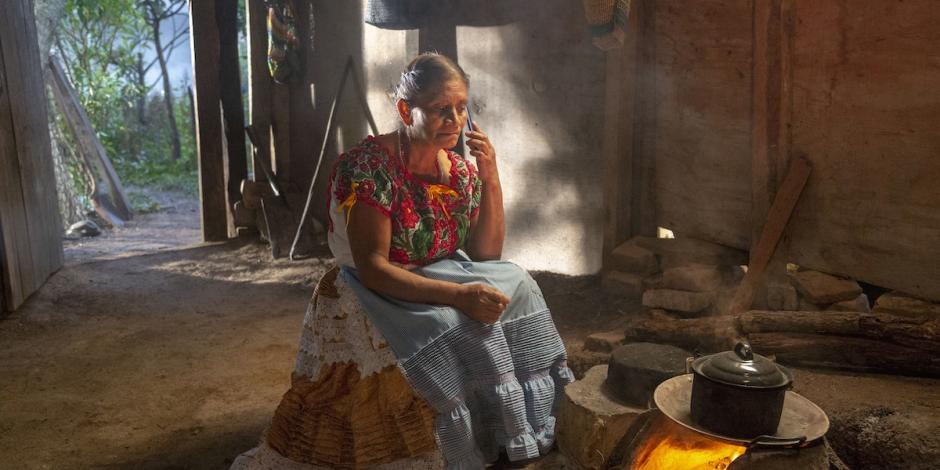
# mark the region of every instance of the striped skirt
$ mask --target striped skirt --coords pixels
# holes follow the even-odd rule
[[[338,277],[352,288],[373,323],[395,354],[399,368],[418,396],[422,397],[436,412],[435,430],[437,443],[450,469],[477,469],[497,459],[502,449],[512,462],[537,457],[547,452],[554,442],[555,409],[565,385],[575,378],[566,363],[566,353],[539,287],[526,271],[513,263],[504,261],[472,262],[460,251],[452,257],[415,270],[416,275],[458,283],[487,283],[512,299],[499,321],[489,325],[471,319],[449,306],[410,303],[379,294],[362,286],[353,269],[344,266]]]

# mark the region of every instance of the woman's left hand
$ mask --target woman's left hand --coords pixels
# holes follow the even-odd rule
[[[474,130],[466,132],[467,144],[470,149],[470,154],[476,157],[481,178],[485,181],[490,177],[496,177],[496,152],[488,137],[476,123],[474,123]]]

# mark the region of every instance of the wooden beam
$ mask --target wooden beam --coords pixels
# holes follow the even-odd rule
[[[262,151],[258,154],[270,156],[271,140],[271,89],[273,82],[268,71],[267,58],[267,51],[266,8],[263,0],[246,0],[245,5],[246,9],[248,58],[249,121],[258,140],[257,144]],[[264,177],[260,162],[255,162],[252,158],[252,171],[255,181],[264,181]],[[268,167],[275,167],[272,161],[267,161]]]
[[[605,206],[604,251],[605,257],[624,241],[632,236],[631,212],[634,138],[636,103],[637,58],[638,40],[636,14],[630,13],[623,46],[607,52],[605,101],[604,140],[602,145],[605,158],[604,185]]]
[[[602,147],[602,154],[604,158],[604,170],[603,175],[605,219],[602,250],[605,262],[608,254],[616,248],[623,234],[619,233],[620,221],[628,211],[619,205],[621,201],[620,193],[624,185],[621,176],[621,168],[630,164],[628,159],[625,163],[621,158],[620,146],[621,114],[621,100],[623,84],[623,63],[624,47],[606,51],[605,94],[604,125]]]
[[[92,197],[96,209],[103,218],[115,226],[122,226],[124,222],[131,219],[133,214],[123,186],[76,93],[60,63],[54,56],[49,56],[47,80],[59,110],[65,118],[69,128],[79,147],[79,152],[89,168],[94,169],[93,175],[96,180]]]
[[[636,117],[636,93],[638,70],[637,58],[639,45],[637,30],[639,23],[635,12],[631,12],[627,22],[623,46],[607,52],[607,87],[605,92],[604,139],[603,146],[605,158],[604,179],[605,221],[604,232],[604,258],[619,245],[634,235],[632,223],[633,177],[633,169],[635,138],[634,130]]]
[[[320,21],[326,16],[326,21],[335,21],[335,24],[347,24],[349,28],[354,28],[353,22],[360,21],[361,9],[356,9],[357,15],[355,19],[339,20],[322,12],[326,9],[334,9],[338,7],[324,7],[321,2],[296,2],[297,30],[298,37],[303,38],[300,43],[298,52],[302,58],[303,70],[298,73],[297,79],[288,85],[289,114],[287,118],[289,147],[287,151],[290,157],[289,182],[290,191],[299,194],[304,194],[309,186],[316,160],[315,149],[319,148],[320,143],[317,137],[325,126],[322,113],[318,113],[313,102],[312,90],[314,86],[321,99],[328,98],[327,89],[323,81],[317,79],[320,69],[327,68],[341,70],[333,61],[326,58],[346,47],[323,47],[326,51],[309,46],[327,44],[337,39],[320,31],[320,36],[311,38],[311,33],[317,34],[315,26],[310,24],[311,16]],[[348,5],[348,3],[339,2],[335,5]]]
[[[657,115],[656,84],[656,11],[657,2],[653,0],[638,0],[632,5],[631,12],[637,16],[637,69],[633,150],[632,177],[631,223],[633,235],[656,236],[657,228],[655,212],[656,201],[655,186],[656,135]]]
[[[192,60],[195,90],[197,141],[200,181],[202,233],[204,241],[219,241],[228,239],[229,211],[226,203],[225,158],[223,147],[223,138],[222,119],[220,109],[220,39],[216,16],[215,1],[190,1],[190,31]]]
[[[291,120],[291,110],[292,106],[290,89],[289,85],[272,82],[272,89],[270,105],[271,109],[271,125],[270,129],[271,139],[270,153],[272,161],[272,169],[276,178],[284,190],[288,192],[295,186],[292,173],[291,136],[290,128]]]
[[[245,123],[241,87],[238,45],[238,0],[217,0],[216,11],[220,40],[220,65],[219,75],[223,122],[226,146],[227,174],[227,208],[233,208],[236,201],[241,200],[240,189],[241,181],[248,177],[245,130]],[[230,237],[235,234],[230,232]]]
[[[446,56],[455,61],[458,61],[458,49],[456,33],[456,25],[453,18],[441,18],[429,21],[427,26],[423,27],[419,30],[419,52],[437,52]]]
[[[750,308],[759,282],[776,251],[776,248],[809,177],[811,170],[809,163],[805,159],[797,158],[792,160],[790,168],[778,191],[771,207],[755,248],[751,252],[751,258],[746,275],[738,287],[726,313],[738,313]]]

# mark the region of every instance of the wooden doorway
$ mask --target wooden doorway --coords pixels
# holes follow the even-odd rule
[[[63,264],[62,231],[57,203],[56,186],[48,127],[46,99],[31,0],[12,0],[5,3],[4,15],[0,15],[0,278],[2,282],[2,311],[14,311]]]

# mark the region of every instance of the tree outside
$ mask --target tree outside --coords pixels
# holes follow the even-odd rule
[[[189,62],[188,0],[37,0],[36,8],[42,49],[60,60],[104,148],[125,185],[182,192],[196,196],[198,184],[190,74],[174,73],[172,63]],[[62,118],[58,116],[52,130],[57,146],[66,156],[64,160],[70,177],[82,197],[89,194],[89,171],[84,164]],[[131,201],[137,211],[148,209],[147,201],[136,205],[133,196]],[[244,32],[242,32],[240,48],[244,63]],[[86,196],[82,204],[90,206]]]

